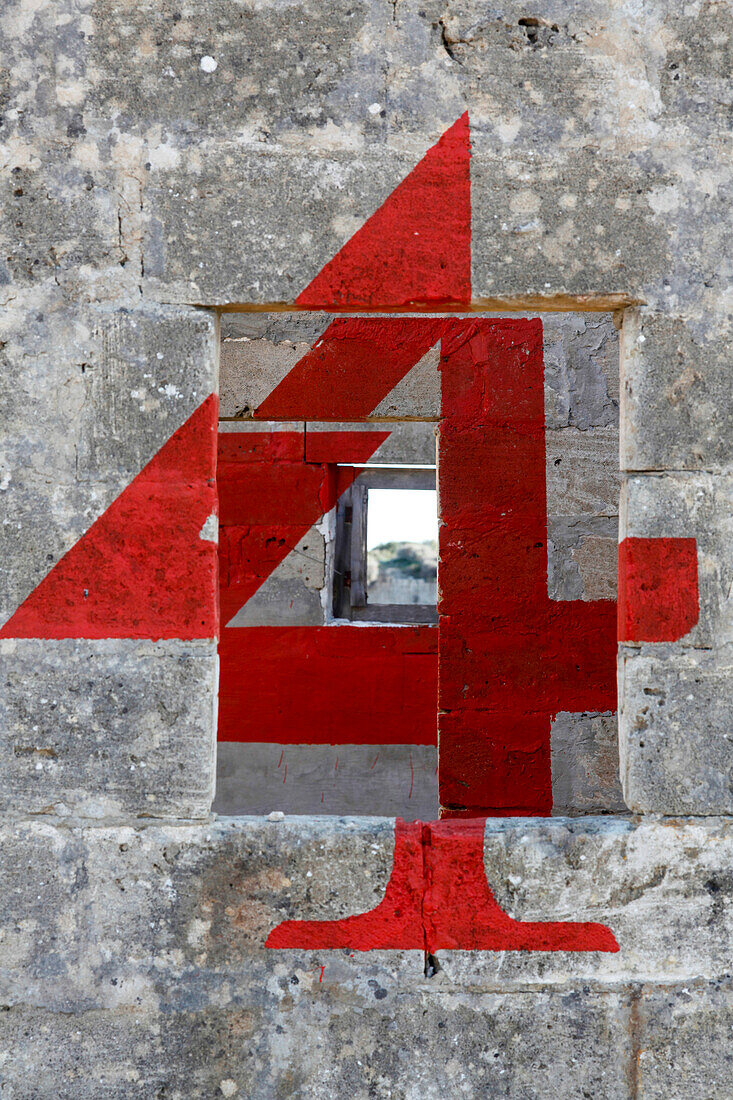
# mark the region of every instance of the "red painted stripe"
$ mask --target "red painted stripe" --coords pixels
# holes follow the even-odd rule
[[[217,398],[211,394],[39,584],[0,631],[0,637],[75,638],[209,638],[217,634],[216,565],[216,541],[201,538],[201,530],[208,516],[217,511],[215,476]]]
[[[256,410],[255,417],[260,420],[318,420],[354,421],[368,416],[439,338],[445,322],[439,319],[393,318],[354,318],[338,319],[331,323],[313,347],[292,369]]]
[[[441,522],[440,532],[439,783],[444,816],[550,813],[551,806],[550,725],[557,712],[616,709],[615,605],[612,601],[556,602],[548,599],[542,330],[540,321],[475,321],[447,326],[442,345],[442,416],[439,438],[438,482]]]
[[[699,616],[697,545],[695,538],[633,538],[625,538],[619,545],[618,637],[620,641],[637,642],[673,642],[686,635],[697,623]]]
[[[437,658],[437,627],[428,626],[404,627],[330,626],[326,627],[263,627],[223,629],[220,644],[219,741],[325,744],[436,744]]]
[[[374,950],[379,949],[413,949],[432,952],[441,950],[544,951],[589,951],[618,952],[619,946],[611,930],[603,924],[587,922],[519,921],[507,915],[499,906],[487,882],[483,863],[485,819],[461,822],[409,823],[396,819],[393,870],[382,901],[371,911],[335,921],[283,921],[267,936],[266,947],[273,948]]]
[[[352,463],[356,464],[365,460],[358,451],[363,451],[364,445],[352,449],[344,437],[346,433],[337,431],[316,431],[308,430],[306,434],[306,458],[307,462],[326,463]],[[379,436],[376,448],[370,447],[371,456],[376,456],[379,447],[389,436],[391,432],[366,431],[362,433],[353,433],[353,435],[361,434],[376,442]]]
[[[435,305],[470,301],[471,289],[470,135],[468,113],[464,113],[428,152],[359,231],[355,233],[295,300],[300,307],[314,309],[400,308],[414,303]]]

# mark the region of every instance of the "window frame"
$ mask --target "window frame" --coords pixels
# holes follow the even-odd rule
[[[333,578],[333,613],[335,618],[366,622],[392,624],[438,624],[437,605],[417,604],[367,604],[367,551],[366,547],[368,495],[369,489],[388,489],[437,490],[437,467],[403,467],[366,467],[361,470],[352,484],[340,498],[337,505]]]

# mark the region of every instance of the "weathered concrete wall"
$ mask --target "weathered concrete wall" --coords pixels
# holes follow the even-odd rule
[[[715,819],[704,823],[611,821],[495,822],[487,830],[483,851],[487,877],[504,909],[521,920],[556,918],[603,920],[614,930],[620,953],[438,953],[425,977],[423,951],[272,951],[262,941],[284,917],[323,919],[370,910],[384,893],[392,858],[392,828],[372,819],[273,823],[244,819],[205,826],[87,827],[38,822],[6,823],[2,847],[5,879],[14,894],[13,914],[3,919],[2,1042],[4,1085],[11,1097],[26,1095],[29,1079],[38,1095],[81,1097],[150,1095],[151,1088],[180,1096],[406,1096],[551,1096],[615,1098],[671,1096],[727,1097],[730,1083],[727,1045],[731,1008],[726,949],[732,914],[725,898],[733,853],[730,823]]]
[[[505,910],[522,919],[602,920],[617,937],[620,952],[442,951],[428,979],[421,951],[268,950],[263,939],[283,917],[335,918],[373,907],[386,888],[393,851],[392,822],[192,820],[206,816],[214,777],[215,590],[207,584],[207,623],[163,636],[131,624],[71,638],[46,633],[3,637],[0,730],[3,883],[1,1092],[11,1098],[198,1096],[413,1097],[473,1096],[728,1100],[733,1090],[730,1056],[730,817],[731,812],[730,476],[733,451],[730,393],[730,5],[722,0],[590,0],[504,0],[493,8],[468,0],[362,0],[354,4],[156,0],[8,0],[2,11],[0,290],[1,620],[3,624],[217,388],[217,306],[291,303],[466,109],[471,122],[471,308],[623,310],[621,360],[622,539],[697,539],[700,619],[680,638],[625,640],[621,648],[620,743],[625,798],[633,811],[660,818],[490,822],[484,848],[487,877]],[[606,596],[610,533],[601,516],[581,546],[563,521],[551,531],[558,597]],[[182,540],[211,559],[215,525],[202,522]],[[558,402],[556,430],[579,443],[585,428]],[[306,321],[294,344],[312,341],[323,317]],[[239,315],[224,335],[246,337],[251,318]],[[592,426],[604,432],[614,423],[602,401]],[[606,715],[589,736],[607,746]],[[83,607],[86,585],[64,606]]]

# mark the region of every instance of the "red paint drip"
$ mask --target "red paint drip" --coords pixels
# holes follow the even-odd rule
[[[673,642],[686,635],[697,623],[699,616],[697,545],[695,538],[633,538],[625,538],[619,545],[618,641],[637,642]]]
[[[300,307],[312,309],[348,309],[401,307],[417,303],[434,305],[470,301],[471,289],[470,135],[468,113],[464,113],[428,152],[363,226],[356,232],[295,300]]]
[[[483,855],[485,821],[481,818],[463,822],[409,823],[396,819],[393,869],[382,901],[367,913],[332,921],[286,921],[277,926],[266,939],[267,948],[333,949],[346,948],[361,951],[380,949],[459,950],[595,951],[614,952],[620,950],[613,934],[604,924],[588,922],[523,922],[510,917],[500,908],[486,880]]]
[[[217,397],[213,394],[206,399],[24,601],[0,632],[0,637],[73,638],[166,638],[189,639],[214,637],[217,632],[216,571],[216,540],[201,538],[201,530],[208,517],[217,512],[215,477]]]

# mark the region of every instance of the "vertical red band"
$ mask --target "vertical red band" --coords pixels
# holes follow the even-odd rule
[[[669,642],[678,640],[690,631],[698,621],[699,611],[697,546],[695,538],[632,538],[623,539],[619,547],[618,641],[639,642]]]
[[[550,756],[551,719],[560,711],[616,709],[614,601],[550,601],[547,590],[547,526],[544,423],[544,380],[541,321],[456,321],[443,338],[442,401],[438,472],[440,509],[439,620],[439,783],[443,817],[550,813],[552,802]]]

